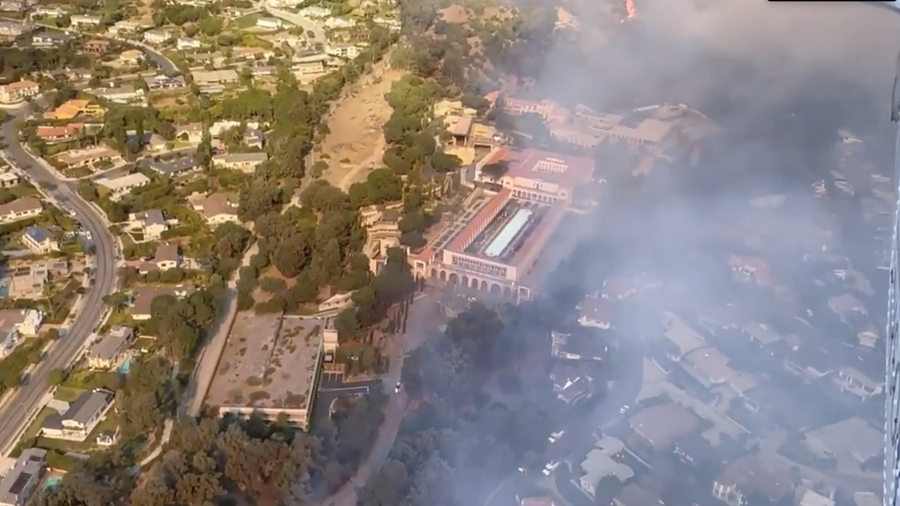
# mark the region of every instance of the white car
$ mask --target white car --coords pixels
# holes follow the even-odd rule
[[[545,467],[542,472],[545,476],[548,476],[559,467],[560,463],[561,462],[555,461],[550,461]]]
[[[619,411],[620,414],[624,414],[631,408],[627,405],[624,405]]]
[[[552,433],[548,438],[549,443],[554,443],[558,440],[565,434],[565,430],[563,430]]]

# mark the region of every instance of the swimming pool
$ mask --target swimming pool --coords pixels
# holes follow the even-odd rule
[[[62,476],[49,476],[45,481],[42,487],[44,491],[54,490],[59,486],[62,480]]]
[[[129,356],[118,368],[118,372],[122,374],[127,374],[130,372],[130,368],[132,360],[133,357]]]

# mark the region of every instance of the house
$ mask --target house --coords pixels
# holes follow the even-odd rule
[[[758,257],[745,257],[732,254],[729,258],[729,264],[737,279],[743,282],[752,282],[762,286],[771,286],[772,282],[771,271],[770,267],[766,261]]]
[[[33,27],[30,25],[24,23],[7,21],[0,21],[0,36],[8,39],[11,38],[16,38],[32,31]]]
[[[144,58],[143,54],[140,50],[134,49],[124,51],[119,55],[118,60],[120,64],[130,66],[139,65]]]
[[[168,42],[172,39],[172,35],[169,31],[155,29],[144,32],[143,37],[144,42],[150,44],[159,45],[164,44]]]
[[[323,7],[313,6],[308,6],[303,8],[298,11],[298,15],[306,18],[313,19],[324,19],[332,16],[332,11]]]
[[[61,32],[47,31],[42,32],[32,35],[31,42],[33,46],[40,48],[44,48],[59,47],[63,46],[71,41],[72,37]]]
[[[253,173],[260,164],[268,161],[268,155],[263,152],[258,153],[230,153],[214,155],[212,159],[213,165],[217,168],[236,170],[246,173]]]
[[[191,75],[195,84],[200,86],[231,84],[239,81],[239,75],[234,69],[221,69],[212,71],[198,70],[192,71]]]
[[[170,177],[174,177],[191,173],[196,171],[202,168],[197,163],[193,156],[180,156],[173,159],[167,160],[150,161],[146,163],[146,167],[164,176]]]
[[[74,27],[79,28],[95,26],[99,25],[101,23],[101,19],[99,16],[85,15],[72,15],[70,18],[71,25]]]
[[[32,81],[26,80],[21,80],[13,83],[0,86],[0,103],[9,104],[18,103],[35,96],[39,94],[40,88],[38,84]]]
[[[629,420],[630,428],[658,451],[667,451],[671,450],[676,441],[692,434],[700,427],[701,421],[698,416],[686,408],[674,402],[670,402],[646,408],[640,411]]]
[[[325,27],[331,29],[340,29],[351,28],[356,26],[357,22],[352,19],[337,17],[329,17],[324,23]]]
[[[82,134],[85,130],[85,125],[81,123],[71,123],[66,125],[58,126],[41,125],[36,128],[35,135],[40,139],[46,143],[50,143],[66,141],[76,138]]]
[[[10,470],[5,474],[0,482],[0,506],[24,506],[29,500],[42,480],[46,470],[46,450],[39,448],[26,448],[19,456]]]
[[[701,434],[694,433],[694,434],[676,440],[672,452],[682,463],[690,465],[698,466],[702,464],[714,462],[716,458],[719,458],[717,451],[711,445]]]
[[[643,274],[639,276],[630,278],[611,278],[604,281],[600,296],[604,299],[613,300],[622,300],[647,290],[659,287],[660,283],[652,281]]]
[[[250,148],[261,149],[265,148],[265,136],[261,129],[255,128],[248,128],[245,132],[242,143]]]
[[[44,315],[40,311],[34,310],[21,310],[11,309],[9,310],[0,310],[0,357],[5,356],[12,352],[21,341],[22,337],[33,337],[38,335],[40,327],[43,322]]]
[[[873,380],[855,368],[849,367],[845,367],[839,371],[838,376],[834,378],[834,382],[839,389],[853,394],[863,399],[881,394],[883,390],[883,384]]]
[[[127,351],[133,343],[136,337],[133,329],[122,326],[116,326],[98,340],[94,341],[89,350],[86,357],[89,367],[94,370],[101,370],[108,371],[118,366],[126,357]]]
[[[884,437],[883,433],[858,417],[854,417],[807,432],[804,436],[803,444],[809,452],[819,458],[846,460],[850,460],[861,466],[872,458],[882,455],[884,448]]]
[[[866,315],[868,314],[864,303],[856,297],[849,293],[846,293],[839,296],[829,297],[829,307],[839,318],[842,322],[847,323],[848,319],[855,314],[860,315]]]
[[[837,368],[838,359],[830,354],[826,349],[821,348],[811,345],[801,345],[792,349],[782,358],[784,370],[807,381],[815,381],[828,375]]]
[[[95,104],[91,104],[91,100],[79,99],[73,99],[65,102],[52,111],[45,112],[43,118],[53,120],[71,120],[80,115],[98,118],[104,116],[106,112],[106,108]]]
[[[176,48],[179,50],[198,49],[202,47],[202,43],[198,40],[193,38],[187,37],[181,37],[176,40]]]
[[[195,144],[199,144],[202,140],[204,132],[204,128],[202,123],[193,123],[184,125],[176,127],[176,138]]]
[[[5,172],[0,172],[0,188],[5,189],[11,188],[18,185],[21,180],[18,174],[11,171]]]
[[[581,400],[590,398],[592,396],[593,380],[590,376],[582,374],[570,367],[562,366],[556,366],[549,376],[553,383],[553,387],[558,399],[568,406],[576,403]]]
[[[326,48],[325,52],[329,55],[347,59],[354,59],[359,56],[363,48],[355,44],[329,44]]]
[[[60,439],[80,442],[85,441],[94,429],[110,410],[114,402],[115,396],[114,392],[106,390],[97,389],[90,392],[85,392],[75,400],[63,414],[54,414],[47,417],[40,428],[40,436],[53,439]]]
[[[665,506],[665,504],[656,493],[650,491],[635,483],[629,483],[613,498],[613,506]]]
[[[129,215],[128,228],[129,232],[140,232],[142,241],[155,241],[160,239],[163,232],[167,230],[168,226],[162,211],[154,209],[139,213],[132,213]]]
[[[261,17],[257,19],[255,27],[268,30],[278,30],[283,27],[283,23],[280,19],[276,18],[268,17]]]
[[[45,227],[29,227],[23,233],[21,239],[23,244],[28,250],[37,255],[44,255],[60,251],[59,243],[55,237],[54,233]]]
[[[292,71],[298,79],[304,76],[320,74],[326,72],[326,63],[329,58],[327,55],[321,54],[303,58],[299,62],[296,58],[292,66]]]
[[[164,75],[157,75],[150,78],[146,81],[150,90],[158,90],[177,89],[186,87],[186,82],[182,76],[169,77]]]
[[[113,164],[117,164],[123,161],[122,156],[115,150],[104,145],[80,149],[74,149],[63,152],[57,155],[57,160],[61,163],[68,169],[91,166],[103,162]]]
[[[574,336],[570,334],[552,331],[551,334],[551,356],[558,359],[569,360],[602,361],[608,356],[609,346],[606,342],[598,342],[595,336]]]
[[[619,439],[604,435],[600,440],[595,443],[595,447],[589,452],[580,466],[582,470],[582,475],[578,480],[578,486],[583,492],[593,499],[598,485],[604,478],[613,476],[623,483],[632,478],[635,474],[630,467],[613,459],[613,457],[625,451],[625,444]]]
[[[789,473],[781,472],[776,472],[766,467],[758,456],[754,454],[748,454],[728,464],[716,478],[713,485],[713,496],[731,506],[744,506],[748,498],[755,496],[765,498],[772,502],[778,502],[787,496],[793,489],[793,484],[788,481]]]
[[[835,506],[834,493],[830,494],[831,497],[827,497],[807,488],[800,500],[799,506]]]
[[[35,265],[26,265],[11,269],[8,273],[10,279],[9,288],[9,297],[13,299],[37,299],[44,298],[44,288],[49,281],[49,271],[45,266]]]
[[[83,47],[84,51],[90,54],[99,55],[105,54],[109,49],[110,45],[110,41],[101,39],[93,39],[85,43]]]
[[[162,271],[180,267],[181,265],[181,256],[179,253],[179,248],[177,244],[163,243],[157,246],[153,259],[153,263],[154,267]]]
[[[120,104],[142,103],[145,99],[145,93],[143,89],[129,85],[124,86],[89,89],[83,90],[87,93],[108,101]]]
[[[37,217],[43,212],[43,207],[41,201],[33,197],[23,197],[15,200],[6,204],[0,205],[0,223],[10,223]]]
[[[237,215],[237,206],[231,202],[226,194],[222,193],[214,193],[197,201],[194,205],[195,210],[202,213],[208,225],[214,228],[224,223],[228,222],[240,224],[240,221]]]
[[[109,199],[113,201],[119,201],[135,189],[146,185],[150,183],[150,179],[145,175],[138,172],[115,178],[101,178],[96,180],[96,184],[110,191]]]
[[[876,347],[880,337],[880,333],[875,328],[870,326],[864,330],[857,333],[858,344],[861,346],[872,349]]]
[[[587,297],[579,307],[579,317],[578,321],[581,326],[592,327],[607,330],[613,326],[614,304],[610,301],[601,297]]]
[[[163,296],[173,295],[173,290],[168,288],[148,287],[141,287],[134,297],[131,310],[131,316],[133,321],[144,321],[149,320],[152,316],[152,303],[157,298]]]
[[[252,77],[255,78],[273,77],[277,75],[278,71],[277,67],[269,65],[251,65],[253,66],[246,67],[249,71]]]
[[[56,5],[35,5],[30,13],[30,17],[34,18],[38,17],[55,18],[68,14],[68,10],[64,6]]]
[[[122,37],[139,31],[142,28],[139,22],[125,19],[117,22],[108,28],[107,32],[110,36],[117,37]]]

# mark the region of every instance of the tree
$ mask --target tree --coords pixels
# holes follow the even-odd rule
[[[64,369],[56,368],[48,372],[47,380],[48,384],[54,387],[58,386],[65,382],[68,375]]]
[[[356,336],[361,328],[360,322],[355,308],[350,308],[342,310],[336,317],[334,324],[337,331],[340,342],[344,342]]]

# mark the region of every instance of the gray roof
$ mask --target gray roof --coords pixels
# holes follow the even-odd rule
[[[103,409],[110,400],[113,395],[109,393],[101,391],[84,392],[81,396],[80,396],[71,404],[69,409],[63,417],[64,420],[71,420],[82,425],[86,425],[90,419]]]
[[[163,214],[161,210],[153,209],[139,214],[138,217],[146,225],[165,225],[166,221]]]
[[[114,328],[97,342],[91,346],[90,351],[91,356],[104,360],[113,360],[121,350],[123,346],[133,335],[133,329],[119,326]]]
[[[23,503],[27,500],[27,496],[22,495],[25,488],[33,475],[42,473],[45,461],[46,451],[39,448],[28,448],[23,451],[16,461],[14,466],[0,481],[0,503],[7,504],[18,504]]]
[[[182,156],[173,160],[163,161],[154,161],[147,164],[150,169],[164,175],[175,175],[184,172],[190,171],[197,168],[197,164],[193,157],[194,156]]]

